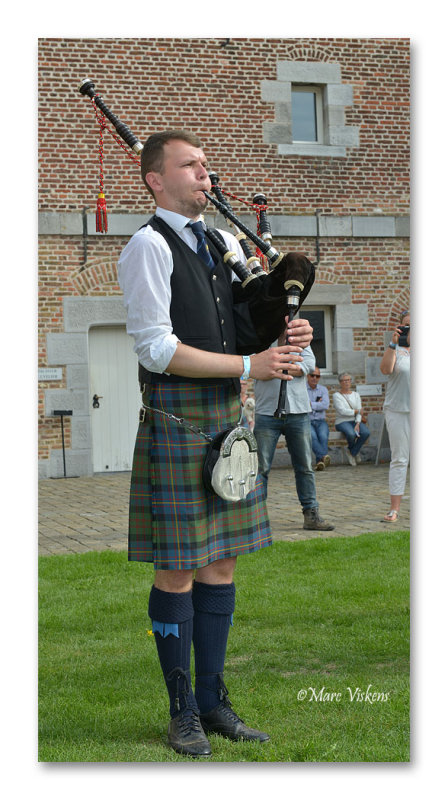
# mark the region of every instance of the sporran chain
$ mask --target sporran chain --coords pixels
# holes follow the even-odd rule
[[[184,418],[177,417],[173,414],[156,408],[147,406],[142,402],[142,407],[146,410],[155,412],[165,417],[183,427],[188,429],[194,433],[200,436],[209,442],[213,441],[215,437],[202,431],[199,427],[185,421]],[[241,411],[238,426],[240,426],[243,418],[243,408],[241,405]]]
[[[153,411],[175,422],[181,426],[186,428],[199,435],[209,442],[213,441],[213,437],[211,435],[207,434],[199,428],[185,421],[184,418],[180,418],[171,413],[166,412],[162,410],[147,406],[142,402],[143,408],[147,410]]]

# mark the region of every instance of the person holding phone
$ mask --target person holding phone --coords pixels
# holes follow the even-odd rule
[[[329,396],[327,388],[319,383],[321,375],[320,370],[317,366],[307,375],[307,389],[311,407],[310,418],[312,443],[312,447],[316,461],[315,469],[320,472],[330,465],[330,458],[328,452],[329,427],[326,419],[326,412],[329,407]]]
[[[384,354],[379,368],[383,374],[389,376],[386,389],[386,394],[383,409],[390,442],[391,456],[389,476],[390,508],[382,520],[387,523],[393,523],[397,521],[402,497],[404,493],[410,452],[410,311],[403,311],[400,317],[400,323],[392,333],[391,340]]]

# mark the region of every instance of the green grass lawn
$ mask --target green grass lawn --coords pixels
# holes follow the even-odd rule
[[[409,533],[396,531],[344,539],[317,539],[294,543],[280,542],[253,555],[239,558],[236,572],[237,604],[228,644],[225,678],[235,710],[248,724],[268,731],[272,740],[265,744],[232,742],[212,735],[212,762],[404,762],[409,760]],[[190,760],[175,753],[165,745],[168,720],[167,696],[146,611],[153,566],[127,562],[126,553],[93,552],[74,556],[48,556],[39,558],[40,631],[39,636],[39,760],[49,762],[183,762]]]

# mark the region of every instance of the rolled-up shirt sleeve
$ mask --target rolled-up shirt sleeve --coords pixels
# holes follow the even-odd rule
[[[304,360],[300,364],[301,369],[304,376],[312,372],[315,368],[315,357],[310,346],[306,346],[301,352],[300,354]]]
[[[162,236],[152,229],[145,228],[134,236],[122,252],[118,265],[118,274],[119,284],[123,292],[123,299],[127,312],[127,331],[134,339],[134,349],[141,364],[148,370],[162,374],[174,355],[179,339],[173,332],[170,315],[171,293],[170,281],[173,268],[172,255]]]

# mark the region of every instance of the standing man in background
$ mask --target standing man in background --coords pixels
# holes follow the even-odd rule
[[[334,526],[326,522],[319,515],[314,472],[312,466],[311,432],[310,419],[310,405],[306,388],[305,376],[315,370],[315,357],[310,347],[306,347],[301,354],[303,358],[294,378],[287,386],[286,417],[277,419],[274,415],[279,402],[280,380],[276,379],[268,382],[254,380],[255,402],[255,423],[254,434],[257,441],[259,461],[259,470],[264,482],[266,493],[268,478],[280,434],[285,436],[295,475],[297,495],[302,508],[304,519],[303,528],[307,530],[328,531],[333,530]]]

